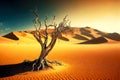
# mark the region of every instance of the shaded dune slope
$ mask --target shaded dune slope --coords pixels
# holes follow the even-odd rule
[[[72,37],[79,40],[89,40],[89,39],[81,35],[75,34],[76,35]]]
[[[85,42],[79,43],[82,44],[95,44],[106,43],[108,41],[103,37],[97,37],[99,38],[95,38],[91,40],[89,40]]]
[[[120,41],[120,35],[117,33],[109,33],[105,35],[104,36],[108,38],[116,41]]]
[[[69,41],[69,39],[65,37],[61,34],[59,34],[58,39],[64,40],[65,41]]]
[[[92,39],[95,38],[91,33],[90,35],[91,32],[90,31],[85,29],[86,28],[80,28],[80,30],[81,34],[92,38]]]
[[[9,33],[3,36],[3,37],[8,38],[14,40],[19,40],[19,38],[12,32],[10,33]]]
[[[120,34],[116,33],[105,33],[101,31],[94,29],[94,31],[98,32],[96,33],[102,36],[116,41],[120,41]]]

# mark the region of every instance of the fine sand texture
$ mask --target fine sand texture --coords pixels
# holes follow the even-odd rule
[[[52,60],[56,60],[62,63],[63,65],[61,66],[55,65],[54,64],[53,69],[45,69],[40,71],[36,71],[32,72],[33,71],[28,71],[23,73],[19,73],[15,75],[5,77],[1,77],[0,80],[120,80],[120,43],[113,43],[95,44],[77,44],[75,43],[58,40],[55,46],[48,56],[47,59]],[[7,41],[5,42],[1,42],[0,45],[0,66],[4,65],[17,64],[22,62],[25,60],[31,60],[31,61],[37,58],[38,58],[40,51],[40,45],[36,42],[33,40],[30,41],[28,38],[26,38],[28,42],[26,43],[22,41],[7,43]]]

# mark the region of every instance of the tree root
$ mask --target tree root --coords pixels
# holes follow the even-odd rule
[[[35,60],[35,61],[32,66],[32,71],[38,71],[43,69],[52,68],[53,70],[52,64],[53,64],[57,65],[62,66],[62,63],[59,62],[55,60],[54,61],[50,61],[46,59],[41,60],[43,61],[38,62],[38,60]]]
[[[52,61],[46,60],[48,63],[53,64],[54,64],[62,66],[62,63],[59,62],[55,60]]]

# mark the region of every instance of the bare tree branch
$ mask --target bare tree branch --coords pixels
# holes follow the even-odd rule
[[[45,62],[43,65],[43,60],[45,60],[45,58],[53,48],[54,47],[56,42],[59,35],[60,33],[61,35],[62,31],[64,31],[66,26],[68,26],[68,21],[70,26],[70,23],[68,19],[67,21],[67,16],[69,15],[67,15],[64,17],[62,22],[58,25],[55,23],[56,17],[57,16],[53,16],[52,23],[48,25],[47,22],[48,18],[47,15],[44,21],[45,28],[43,33],[43,35],[41,31],[42,23],[39,18],[38,12],[36,10],[34,13],[35,17],[34,21],[33,19],[34,26],[36,30],[34,34],[34,36],[38,42],[39,42],[41,46],[41,50],[40,55],[38,59],[34,65],[33,63],[33,69],[34,71],[34,67],[37,66],[38,70],[39,70],[40,67],[45,65]],[[49,45],[48,42],[48,38],[49,34],[48,31],[49,27],[53,27],[53,32],[50,34],[52,35],[51,38]],[[43,41],[42,39],[42,35],[44,39]]]
[[[66,20],[68,16],[67,14],[63,19],[63,22],[66,21]]]
[[[48,17],[46,15],[46,19],[44,20],[45,28],[45,38],[44,42],[45,48],[47,45],[48,39],[48,35],[47,28],[48,30],[47,21]]]
[[[34,13],[35,17],[34,22],[33,20],[34,26],[36,30],[34,34],[34,36],[39,43],[40,41],[41,47],[43,44],[43,42],[42,42],[40,30],[41,26],[41,21],[39,20],[39,16],[37,12],[36,10]],[[39,29],[37,26],[37,22],[39,25]]]
[[[66,24],[65,22],[69,22],[66,20],[67,16],[66,15],[63,19],[63,23],[62,21],[57,28],[56,26],[57,26],[54,22],[54,32],[52,34],[52,39],[48,46],[47,45],[47,50],[45,56],[44,54],[44,59],[46,57],[53,48],[55,44],[59,34],[63,31],[64,31],[64,26],[65,28]],[[53,20],[55,20],[55,15],[54,18]]]

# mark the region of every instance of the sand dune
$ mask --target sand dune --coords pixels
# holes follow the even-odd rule
[[[53,60],[57,60],[63,63],[65,65],[61,66],[54,66],[54,69],[48,69],[36,72],[28,72],[22,73],[12,76],[8,77],[0,78],[0,80],[119,80],[120,78],[120,48],[120,43],[114,44],[107,44],[91,45],[75,44],[68,42],[60,40],[58,40],[57,43],[54,48],[51,52],[48,57],[48,59]],[[31,60],[32,60],[36,59],[39,55],[40,49],[39,44],[33,43],[29,44],[19,44],[19,45],[15,43],[10,45],[9,45],[5,43],[4,44],[0,44],[0,65],[10,64],[14,64],[19,63],[26,59]]]
[[[96,38],[90,33],[92,32],[84,28],[80,28],[80,30],[81,34],[89,37],[93,39],[94,38]]]
[[[99,31],[99,30],[88,27],[84,27],[80,28],[76,27],[66,27],[64,32],[63,32],[57,37],[60,39],[66,41],[71,41],[75,43],[76,43],[76,42],[72,40],[78,39],[75,41],[79,40],[79,44],[81,42],[87,41],[85,40],[89,41],[90,40],[94,41],[94,39],[96,39],[100,37],[103,37],[109,41],[106,41],[106,43],[109,42],[107,43],[111,42],[109,43],[114,43],[118,41],[120,41],[120,34],[116,33],[110,33]],[[35,40],[35,39],[32,34],[36,31],[32,31],[32,30],[30,31],[26,31],[12,32],[8,34],[7,34],[4,36],[2,37],[7,38],[13,40],[20,40],[24,42],[25,42],[26,39],[23,38],[27,38],[29,40],[26,42],[31,42],[31,40]],[[53,29],[48,29],[49,36],[51,36],[51,34],[53,31]],[[44,35],[45,32],[42,28],[41,33]],[[97,43],[99,43],[98,41]],[[72,39],[73,38],[75,39]]]
[[[0,43],[6,43],[4,42],[10,43],[14,41],[3,37],[0,37]]]
[[[111,34],[107,35],[110,37],[101,37],[102,35],[106,35],[107,33],[102,32],[98,30],[93,29],[89,27],[85,27],[87,28],[82,29],[82,32],[90,36],[86,36],[82,34],[81,33],[80,28],[73,28],[68,29],[64,32],[60,36],[55,46],[48,56],[47,58],[51,60],[56,60],[62,63],[63,64],[62,66],[54,65],[54,69],[47,69],[39,71],[36,71],[32,72],[32,71],[21,73],[11,76],[0,78],[0,80],[120,80],[120,42],[113,39],[115,39],[119,40],[119,36],[119,34]],[[18,64],[19,63],[23,62],[25,60],[29,60],[34,61],[32,60],[37,59],[41,50],[39,43],[35,40],[34,36],[31,34],[29,34],[35,32],[33,31],[24,31],[20,32],[16,32],[10,33],[11,34],[6,36],[8,37],[0,37],[0,65]],[[75,44],[78,43],[84,42],[86,41],[92,42],[96,42],[97,44],[86,45],[84,44]],[[106,41],[109,43],[100,44],[97,43],[100,42],[102,41]],[[16,37],[20,40],[14,40],[14,39]],[[117,38],[113,37],[114,35],[117,36],[118,36]],[[52,28],[49,32],[50,33],[52,32]],[[51,39],[50,37],[49,35],[49,39]],[[93,38],[94,36],[94,39],[90,39]],[[42,31],[43,33],[45,32],[43,31]],[[11,37],[12,35],[12,39]]]
[[[99,38],[95,38],[91,40],[90,40],[80,43],[81,44],[99,44],[108,42],[107,39],[106,39],[103,37],[97,37]]]
[[[89,39],[83,36],[76,34],[74,34],[76,35],[72,37],[79,40],[89,40]]]
[[[3,36],[3,37],[8,38],[14,40],[19,40],[19,38],[12,32],[10,33],[9,33]]]
[[[104,36],[106,37],[113,40],[118,41],[120,41],[120,34],[116,33],[109,33]]]

